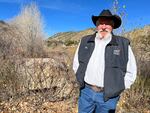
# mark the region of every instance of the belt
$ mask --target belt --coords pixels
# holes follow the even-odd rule
[[[86,86],[90,88],[96,92],[103,92],[104,90],[104,88],[102,87],[98,87],[100,86],[93,85],[86,83],[85,84]]]

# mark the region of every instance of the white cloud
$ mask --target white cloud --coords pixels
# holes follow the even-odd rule
[[[84,7],[78,4],[71,2],[65,2],[61,0],[56,0],[54,1],[48,2],[44,4],[39,5],[44,8],[55,10],[58,10],[68,12],[78,12],[84,10]]]
[[[70,1],[71,2],[67,2],[64,0],[0,0],[0,3],[8,3],[23,4],[21,5],[32,2],[36,2],[39,6],[47,9],[57,10],[66,12],[70,12],[74,13],[79,12],[84,10],[84,7],[79,4],[75,3]]]

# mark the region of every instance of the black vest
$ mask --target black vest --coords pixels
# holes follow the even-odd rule
[[[125,38],[118,36],[112,35],[112,38],[110,42],[106,45],[105,52],[105,61],[104,80],[104,100],[106,101],[110,98],[120,95],[121,92],[125,89],[124,80],[124,76],[125,76],[128,59],[128,50],[129,40]],[[84,79],[86,69],[90,58],[94,49],[95,45],[95,41],[96,33],[95,34],[86,36],[82,38],[79,49],[78,54],[79,66],[77,71],[76,74],[77,81],[78,81],[80,85],[80,89],[84,88],[85,84]]]

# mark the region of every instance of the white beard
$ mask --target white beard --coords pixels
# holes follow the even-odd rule
[[[107,33],[104,37],[101,35],[101,31],[98,31],[99,38],[101,39],[105,38],[105,39],[111,36],[111,32],[109,30]]]

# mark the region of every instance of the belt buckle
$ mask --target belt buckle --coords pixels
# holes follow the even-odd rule
[[[93,86],[93,90],[96,92],[102,92],[103,90],[103,88],[95,86]]]
[[[95,85],[93,85],[86,83],[86,85],[96,92],[102,92],[103,90],[103,88],[101,87],[99,87]]]

